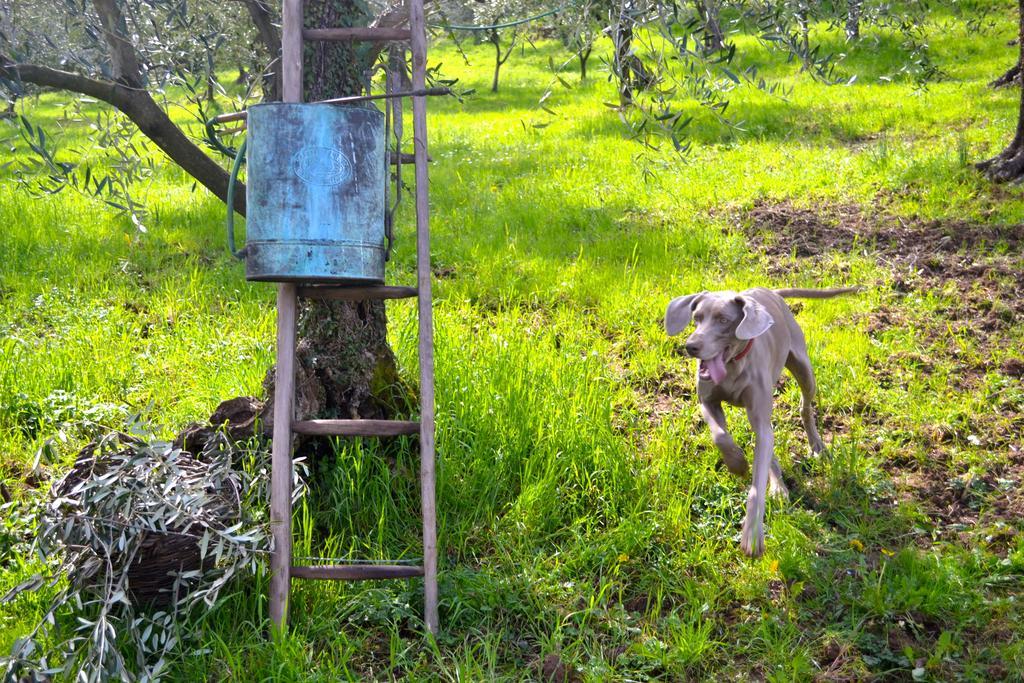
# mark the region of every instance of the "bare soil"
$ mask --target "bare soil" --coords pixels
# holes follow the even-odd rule
[[[1020,272],[1023,264],[1024,224],[1002,225],[985,225],[961,221],[925,221],[881,213],[868,215],[858,207],[848,205],[826,206],[817,211],[784,203],[760,203],[738,220],[754,248],[766,256],[768,272],[776,276],[783,276],[803,267],[802,260],[833,254],[855,254],[871,258],[891,272],[891,287],[897,293],[936,293],[949,295],[950,303],[940,311],[944,321],[953,323],[953,329],[987,336],[1007,329],[1024,315],[1024,279]],[[884,331],[902,318],[899,310],[885,309],[873,312],[868,332]]]
[[[542,681],[549,681],[553,683],[574,683],[581,680],[579,673],[571,666],[566,663],[556,654],[549,654],[539,663],[540,677]]]

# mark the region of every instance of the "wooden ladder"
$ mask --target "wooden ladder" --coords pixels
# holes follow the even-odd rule
[[[347,580],[424,577],[424,620],[431,634],[438,633],[437,550],[436,545],[434,379],[432,307],[429,240],[426,113],[426,94],[413,96],[417,287],[279,284],[277,299],[277,355],[272,446],[271,519],[274,547],[271,559],[269,610],[273,635],[278,638],[286,632],[291,578]],[[308,435],[367,436],[419,435],[421,456],[420,469],[423,554],[421,567],[396,564],[351,564],[308,566],[292,566],[292,496],[293,464],[291,448],[292,433]],[[378,420],[294,420],[294,379],[297,297],[352,300],[418,298],[420,399],[419,422]],[[413,92],[425,93],[426,63],[426,25],[422,0],[407,0],[409,29],[381,28],[335,28],[303,30],[303,0],[284,0],[282,15],[282,57],[283,99],[287,102],[302,102],[302,40],[409,41],[412,58],[411,76]]]

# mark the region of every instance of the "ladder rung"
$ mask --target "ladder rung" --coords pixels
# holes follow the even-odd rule
[[[340,300],[393,299],[413,298],[417,296],[419,290],[415,287],[395,286],[357,286],[315,285],[298,286],[298,296],[305,298]]]
[[[404,165],[411,165],[415,164],[415,154],[410,152],[401,152],[401,163]],[[398,156],[390,152],[388,154],[388,161],[390,165],[395,165],[398,160]],[[432,158],[428,157],[428,162],[432,162]]]
[[[394,436],[419,434],[420,423],[415,421],[372,420],[368,419],[347,420],[331,419],[318,419],[316,420],[297,421],[292,424],[292,431],[299,434],[326,436]]]
[[[410,578],[423,576],[424,572],[422,566],[394,565],[320,565],[318,566],[292,566],[290,572],[291,578],[333,580],[365,580]]]
[[[334,41],[355,40],[378,41],[402,41],[411,39],[411,30],[399,28],[346,27],[344,28],[332,28],[304,29],[302,33],[303,39],[313,41]]]

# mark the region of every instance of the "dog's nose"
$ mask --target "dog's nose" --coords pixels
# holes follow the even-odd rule
[[[700,345],[692,342],[688,342],[685,346],[685,350],[690,356],[695,357],[697,356],[700,350]]]

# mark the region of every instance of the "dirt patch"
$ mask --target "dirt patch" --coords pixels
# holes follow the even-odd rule
[[[938,536],[946,540],[971,543],[975,540],[969,530],[980,527],[986,529],[985,543],[991,551],[1003,556],[1012,547],[1024,516],[1024,453],[1014,451],[1008,459],[990,462],[984,471],[978,472],[949,462],[942,452],[937,451],[927,465],[918,467],[887,461],[884,465],[892,477],[899,499],[913,503],[930,519]]]
[[[956,475],[933,467],[902,472],[893,472],[893,479],[901,498],[907,501],[916,501],[940,529],[950,529],[951,527],[973,525],[978,522],[982,498],[989,488],[987,482],[964,475]]]
[[[815,683],[838,683],[853,682],[865,680],[867,674],[862,663],[860,654],[852,645],[834,640],[830,640],[822,648],[817,659],[821,667],[820,671],[814,676]]]
[[[994,495],[990,497],[987,513],[988,517],[1000,520],[1014,520],[1019,527],[1024,519],[1024,451],[1015,448],[1007,464],[992,471],[989,475],[992,479]]]
[[[930,221],[892,216],[883,212],[868,215],[858,207],[847,205],[830,206],[817,211],[785,203],[760,203],[741,218],[740,223],[752,245],[767,257],[769,272],[777,276],[787,275],[800,268],[800,259],[820,257],[829,253],[858,254],[874,258],[892,273],[892,288],[899,293],[931,291],[950,294],[954,301],[940,313],[963,328],[984,333],[1005,329],[1024,313],[1024,278],[1020,277],[1024,239],[1024,224],[1006,225],[984,225],[957,220]]]
[[[1024,280],[1021,276],[1024,224],[1004,225],[985,225],[956,220],[930,221],[892,216],[883,212],[868,215],[858,207],[849,205],[827,206],[818,211],[783,203],[760,203],[739,220],[740,224],[753,246],[766,256],[768,271],[777,276],[787,275],[801,267],[800,259],[821,257],[830,253],[857,254],[873,258],[891,272],[892,287],[897,293],[932,292],[947,295],[951,302],[938,312],[944,320],[953,323],[953,330],[984,335],[1006,329],[1024,315]],[[900,317],[898,311],[882,310],[873,313],[870,325],[879,330],[896,321],[883,318]]]
[[[1016,358],[1011,358],[1003,362],[1000,368],[1000,372],[1008,377],[1018,379],[1024,379],[1024,359]]]
[[[637,377],[626,362],[613,356],[610,367],[618,382],[633,389],[633,397],[613,406],[612,427],[619,434],[632,436],[641,451],[658,427],[668,420],[676,418],[694,400],[694,379],[690,372],[691,368],[688,363],[677,369],[670,369],[666,366],[659,374],[653,377]]]
[[[567,664],[556,654],[548,654],[539,665],[540,673],[540,677],[542,681],[556,683],[573,683],[582,680],[578,672],[572,666]]]
[[[1024,359],[1013,357],[997,364],[984,361],[999,349],[1011,349],[1014,341],[1005,334],[1024,317],[1024,224],[985,225],[956,220],[931,221],[893,216],[884,212],[867,213],[852,205],[832,205],[813,210],[784,203],[760,203],[737,220],[756,251],[764,254],[767,270],[781,279],[804,266],[806,258],[824,262],[829,255],[857,255],[872,259],[890,273],[885,281],[892,290],[879,307],[861,315],[867,333],[876,339],[894,329],[913,329],[920,339],[920,352],[887,357],[885,365],[873,369],[882,388],[910,379],[915,374],[931,374],[940,363],[948,372],[951,389],[966,391],[976,388],[990,371],[1016,379],[1024,378]],[[904,305],[908,295],[934,296],[939,305],[910,308]],[[828,260],[830,266],[842,268],[845,258]],[[961,342],[969,339],[978,359]]]
[[[991,372],[1013,379],[1024,378],[1024,360],[1015,356],[997,363],[986,359],[1013,348],[1014,340],[1008,331],[1024,317],[1024,225],[983,225],[960,221],[930,221],[892,216],[883,212],[868,213],[853,205],[834,205],[809,209],[783,203],[760,203],[737,220],[756,251],[764,254],[766,269],[780,279],[805,267],[807,258],[842,270],[851,254],[871,259],[889,272],[885,280],[890,289],[880,305],[859,317],[869,336],[880,339],[895,330],[912,330],[920,342],[916,351],[895,353],[874,360],[868,368],[880,388],[907,387],[920,378],[941,371],[950,390],[961,394],[978,390]],[[986,445],[1003,449],[1019,442],[1019,435],[1007,432],[1006,425],[1024,426],[1024,416],[1017,405],[1008,402],[998,406],[990,424],[979,425],[975,434],[990,434]],[[934,297],[939,306],[907,306],[909,297]]]
[[[788,202],[765,203],[757,205],[741,218],[741,225],[751,242],[767,255],[783,258],[793,256],[800,258],[832,252],[857,252],[878,254],[893,263],[919,267],[929,272],[941,271],[950,265],[934,259],[935,255],[956,255],[964,250],[991,252],[997,245],[1004,244],[1009,252],[1017,252],[1024,241],[1024,224],[1004,225],[984,225],[961,221],[924,221],[913,218],[895,217],[882,212],[869,216],[858,207],[850,205],[833,205],[822,207],[820,211],[797,207]]]
[[[431,268],[434,278],[441,279],[451,279],[456,277],[458,273],[454,266],[437,264]]]

